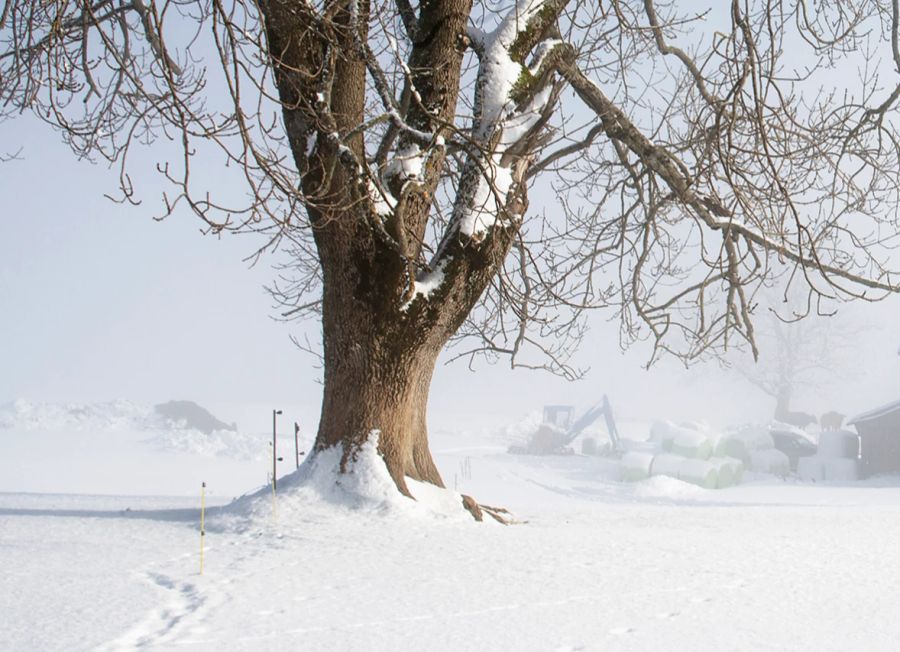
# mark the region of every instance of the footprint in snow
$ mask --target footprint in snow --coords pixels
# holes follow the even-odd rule
[[[677,617],[681,613],[676,611],[674,612],[666,612],[658,613],[656,616],[657,619],[669,619]]]
[[[635,629],[631,627],[623,627],[619,628],[616,628],[609,630],[609,633],[617,636],[626,635],[631,633],[635,631]]]

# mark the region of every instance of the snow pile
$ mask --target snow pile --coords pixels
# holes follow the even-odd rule
[[[814,444],[816,443],[815,439],[805,430],[796,426],[774,419],[768,423],[768,431],[773,432],[790,433],[796,435],[799,439],[804,439]]]
[[[494,435],[496,440],[517,446],[526,446],[532,436],[543,423],[543,416],[541,410],[534,410],[518,422],[512,423],[497,429]]]
[[[150,437],[141,441],[160,451],[195,454],[212,457],[225,457],[237,460],[256,461],[271,457],[269,440],[267,436],[248,433],[232,430],[217,430],[207,433],[194,429],[171,428],[160,430]]]
[[[183,419],[171,418],[150,405],[121,400],[92,403],[61,403],[39,402],[18,399],[0,406],[0,429],[12,430],[14,434],[32,433],[46,439],[52,432],[70,436],[74,433],[82,433],[99,441],[103,436],[125,439],[132,437],[158,451],[221,457],[251,461],[259,460],[268,455],[268,440],[266,435],[254,434],[227,428],[204,431],[192,426]],[[208,423],[219,423],[210,414]],[[206,413],[202,408],[191,403],[196,409]]]
[[[659,475],[650,478],[643,482],[638,483],[635,487],[634,494],[637,498],[660,499],[672,499],[676,500],[688,498],[695,498],[705,493],[701,488],[669,476]]]
[[[434,519],[475,523],[472,515],[463,508],[461,494],[407,478],[407,485],[415,500],[402,495],[397,489],[378,450],[379,431],[372,430],[368,439],[348,460],[342,473],[343,448],[338,446],[311,454],[296,472],[280,478],[275,493],[270,485],[237,500],[210,521],[213,527],[239,531],[264,527],[276,517],[280,522],[301,524],[321,516],[333,517],[335,510],[353,513],[354,517],[367,513],[381,517]]]
[[[137,427],[141,429],[151,427],[158,422],[151,407],[124,400],[118,400],[99,403],[63,403],[32,402],[22,399],[18,399],[0,407],[0,428],[14,429],[30,431],[39,430],[111,430]]]

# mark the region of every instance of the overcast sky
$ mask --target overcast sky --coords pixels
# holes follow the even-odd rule
[[[51,130],[28,117],[0,125],[0,142],[6,152],[23,147],[22,159],[0,165],[0,183],[5,205],[0,226],[0,403],[16,398],[53,401],[94,401],[124,398],[145,402],[184,398],[208,404],[299,404],[309,420],[317,416],[320,391],[315,360],[290,344],[289,333],[301,333],[300,326],[274,322],[271,302],[261,286],[273,277],[268,259],[251,270],[242,259],[254,250],[256,242],[247,236],[203,237],[197,218],[182,212],[160,223],[151,219],[161,184],[153,178],[139,180],[149,202],[139,208],[117,205],[102,196],[116,189],[115,175],[102,166],[77,161]],[[583,410],[608,393],[618,414],[626,418],[710,419],[715,422],[768,418],[771,401],[742,382],[730,378],[709,364],[685,373],[676,363],[666,363],[646,372],[642,367],[650,352],[640,345],[623,355],[618,349],[616,327],[598,320],[583,346],[578,362],[593,369],[585,380],[570,384],[543,374],[481,364],[474,375],[462,364],[438,368],[431,397],[431,427],[512,421],[546,403],[572,403]],[[858,314],[856,321],[871,325],[840,376],[855,368],[863,373],[800,397],[794,409],[857,411],[900,397],[898,300]]]

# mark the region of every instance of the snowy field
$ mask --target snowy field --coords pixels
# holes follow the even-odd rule
[[[275,498],[265,489],[232,502],[233,496],[260,488],[266,476],[266,432],[198,436],[147,422],[139,405],[105,404],[85,418],[21,403],[0,429],[0,650],[122,650],[126,649],[277,650],[893,650],[900,635],[894,615],[900,596],[894,569],[900,565],[900,477],[848,484],[806,484],[762,475],[725,490],[707,490],[662,476],[627,484],[610,480],[608,459],[578,456],[542,457],[506,454],[510,431],[474,434],[434,428],[432,446],[450,492],[414,487],[418,503],[394,496],[375,458],[362,454],[357,471],[370,480],[368,488],[334,486],[333,459],[323,456],[297,474],[281,476]],[[476,524],[459,506],[455,490],[512,510],[519,525]],[[199,485],[209,483],[204,573],[199,573]],[[285,475],[294,443],[284,434]]]

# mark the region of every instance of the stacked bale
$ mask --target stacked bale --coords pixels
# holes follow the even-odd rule
[[[717,481],[717,488],[721,489],[740,484],[742,479],[744,464],[738,459],[727,457],[714,457],[709,459],[709,463],[715,466],[718,474]]]
[[[858,460],[860,448],[859,443],[859,438],[855,433],[845,430],[838,431],[825,431],[820,434],[816,455],[802,458],[798,461],[798,474],[802,480],[811,481],[827,481],[846,482],[859,480],[859,467]]]
[[[684,459],[679,466],[678,478],[684,481],[709,489],[713,489],[717,488],[718,480],[718,474],[717,467],[707,461],[696,459]]]
[[[650,476],[656,476],[663,475],[675,478],[679,478],[679,471],[682,463],[687,458],[669,453],[662,453],[654,456],[650,470]]]
[[[774,448],[754,450],[750,452],[752,470],[759,472],[768,473],[784,478],[790,474],[790,464],[789,457],[783,452]]]
[[[622,458],[622,466],[623,470],[622,477],[624,481],[639,481],[650,477],[651,469],[653,463],[654,457],[653,453],[633,451],[625,454]]]
[[[652,459],[649,469],[650,476],[670,476],[708,489],[723,488],[740,483],[743,470],[743,461],[732,456],[711,457],[716,449],[718,436],[710,432],[706,424],[696,423],[675,424],[668,421],[659,421],[652,424],[650,441],[660,450]],[[645,452],[639,456],[626,455],[623,461],[626,477],[641,480],[647,463]],[[746,451],[746,445],[741,450]]]
[[[799,478],[804,481],[811,482],[821,481],[825,479],[823,460],[816,456],[809,456],[807,457],[801,457],[798,461],[797,473]]]
[[[714,449],[706,435],[700,432],[683,429],[679,431],[672,440],[671,449],[672,453],[688,458],[700,460],[705,460],[709,459]]]
[[[715,450],[715,457],[731,457],[739,460],[747,467],[752,467],[752,452],[759,450],[769,450],[774,449],[774,441],[767,428],[759,426],[751,426],[727,432],[720,438]]]
[[[859,438],[856,434],[845,430],[838,431],[824,431],[819,436],[817,456],[823,459],[857,459],[860,451]]]
[[[694,459],[707,459],[712,455],[713,446],[707,434],[694,428],[675,424],[668,421],[656,421],[651,428],[651,440],[658,444],[664,451]]]
[[[850,482],[859,480],[859,468],[858,459],[850,458],[843,458],[839,459],[831,459],[825,460],[823,465],[824,479],[828,481],[843,482]]]

